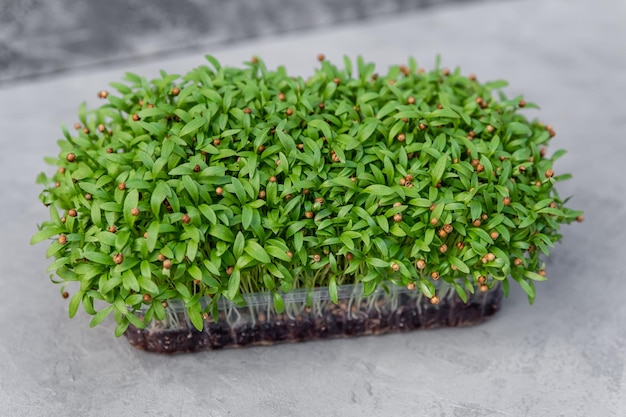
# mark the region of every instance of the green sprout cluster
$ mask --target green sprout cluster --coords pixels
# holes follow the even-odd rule
[[[345,59],[343,70],[319,56],[320,65],[309,79],[289,76],[283,67],[271,71],[255,57],[242,68],[223,68],[215,58],[207,56],[208,63],[182,76],[163,73],[153,81],[127,72],[124,83],[110,83],[117,93],[99,92],[105,104],[89,112],[83,103],[74,134],[64,128],[58,156],[47,160],[59,169],[52,177],[40,174],[41,201],[50,208],[50,219],[43,223],[31,242],[53,239],[47,251],[54,283],[79,283],[70,301],[70,316],[82,305],[95,326],[113,311],[117,324],[116,335],[122,335],[130,323],[143,329],[150,320],[164,318],[168,300],[183,300],[194,326],[200,330],[209,314],[217,315],[217,302],[222,296],[241,305],[245,293],[272,292],[277,311],[283,309],[282,293],[301,288],[327,287],[334,300],[340,284],[363,283],[366,296],[386,281],[418,290],[437,303],[436,279],[452,285],[463,300],[476,291],[487,291],[499,281],[507,292],[510,279],[521,285],[531,301],[535,298],[534,282],[546,280],[541,257],[560,239],[559,225],[582,219],[581,213],[565,207],[553,184],[570,176],[554,174],[553,163],[564,151],[546,157],[545,146],[554,134],[552,128],[526,118],[518,109],[537,107],[519,97],[508,100],[500,90],[506,82],[479,83],[474,76],[439,68],[424,72],[413,59],[378,76],[372,63]],[[95,300],[104,301],[107,306],[96,312]],[[145,313],[141,319],[134,313],[141,308]]]

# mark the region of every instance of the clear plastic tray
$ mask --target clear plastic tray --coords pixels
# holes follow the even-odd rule
[[[182,302],[170,302],[166,310],[166,318],[161,321],[154,320],[144,329],[139,329],[131,325],[125,334],[132,346],[147,351],[165,353],[186,352],[258,345],[269,345],[281,342],[297,342],[330,338],[389,333],[449,326],[467,326],[476,324],[495,314],[499,310],[504,295],[499,282],[486,292],[477,291],[473,294],[468,294],[468,302],[464,303],[449,284],[437,282],[440,301],[435,305],[418,291],[390,284],[383,285],[370,295],[364,297],[362,284],[339,286],[337,305],[330,301],[328,287],[322,287],[311,290],[297,290],[283,295],[285,310],[279,314],[274,310],[272,293],[258,293],[245,295],[246,305],[242,307],[225,300],[219,304],[219,316],[216,321],[210,316],[205,320],[203,332],[196,330],[190,321]]]

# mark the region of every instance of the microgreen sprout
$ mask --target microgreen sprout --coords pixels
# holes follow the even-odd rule
[[[242,305],[244,293],[271,292],[279,308],[282,294],[301,288],[328,287],[333,301],[341,284],[362,283],[365,295],[373,293],[383,281],[418,290],[435,305],[442,299],[433,282],[448,282],[463,300],[478,290],[486,291],[501,281],[506,294],[510,280],[518,283],[533,302],[536,282],[546,280],[543,257],[560,238],[560,225],[582,219],[582,213],[568,208],[556,192],[555,183],[570,177],[554,170],[553,163],[564,151],[547,154],[545,148],[555,130],[520,113],[538,106],[520,97],[508,98],[499,90],[507,85],[501,81],[480,83],[475,76],[439,67],[425,72],[411,58],[407,65],[392,66],[386,74],[374,73],[374,65],[359,58],[338,68],[320,54],[317,71],[309,78],[290,77],[283,67],[270,71],[258,57],[241,68],[222,67],[216,59],[207,55],[208,63],[182,76],[164,73],[152,80],[127,72],[124,83],[110,83],[114,90],[97,92],[104,105],[90,111],[81,104],[74,133],[64,128],[58,156],[46,160],[59,169],[51,176],[42,173],[38,180],[45,188],[40,197],[51,213],[31,242],[51,241],[46,255],[55,259],[49,268],[67,298],[66,284],[77,282],[69,301],[71,317],[81,304],[96,326],[112,312],[118,324],[115,334],[122,335],[130,323],[141,329],[153,319],[163,320],[168,300],[182,300],[194,326],[200,330],[209,314],[217,315],[217,303],[222,297]],[[105,307],[96,312],[95,300],[105,301]],[[140,319],[135,313],[142,307],[146,311]]]

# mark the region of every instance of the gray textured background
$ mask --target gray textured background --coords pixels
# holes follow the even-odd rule
[[[0,0],[0,83],[32,78],[46,74],[64,72],[71,69],[100,67],[115,63],[140,62],[174,54],[178,55],[200,47],[210,47],[269,34],[279,34],[288,38],[294,32],[329,27],[344,22],[359,21],[387,14],[394,14],[449,3],[466,3],[474,0],[203,0],[24,0]]]
[[[624,95],[626,91],[626,7],[625,1],[528,0],[504,3],[479,3],[408,13],[288,36],[278,35],[228,45],[207,47],[168,59],[96,69],[0,89],[0,197],[0,293],[4,295],[0,304],[0,416],[339,416],[600,416],[626,416],[626,281],[624,277],[626,196],[623,168],[626,155]],[[561,195],[574,195],[572,206],[586,210],[586,222],[563,228],[564,242],[554,250],[548,266],[548,281],[538,286],[537,304],[529,307],[522,292],[515,288],[499,315],[477,327],[222,351],[167,357],[133,350],[124,339],[114,339],[111,321],[91,330],[88,317],[81,313],[73,320],[67,319],[67,304],[46,276],[45,245],[29,246],[28,241],[48,212],[37,202],[36,173],[47,168],[41,158],[57,152],[55,141],[60,135],[59,123],[73,124],[80,101],[98,104],[94,94],[111,80],[119,80],[127,69],[151,76],[161,69],[180,73],[202,63],[202,53],[211,52],[226,64],[238,65],[255,53],[264,57],[271,68],[284,63],[292,73],[309,74],[319,51],[336,61],[344,54],[362,54],[384,68],[413,54],[424,67],[432,67],[436,53],[442,53],[446,67],[458,65],[482,79],[508,78],[511,96],[521,92],[543,107],[538,116],[557,130],[551,149],[566,147],[570,152],[556,164],[557,172],[574,172],[574,179],[560,185]]]

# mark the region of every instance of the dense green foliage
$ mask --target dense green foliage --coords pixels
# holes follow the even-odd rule
[[[149,307],[144,319],[163,318],[166,300],[183,299],[195,326],[201,328],[206,313],[215,312],[216,302],[221,296],[241,303],[241,293],[273,291],[277,309],[282,305],[281,291],[327,285],[332,297],[341,283],[363,282],[366,294],[386,280],[422,291],[427,297],[435,297],[434,279],[449,281],[464,299],[468,291],[485,290],[502,280],[506,291],[510,278],[520,284],[532,301],[535,295],[534,281],[545,280],[541,258],[559,238],[559,226],[582,215],[565,207],[553,184],[567,175],[553,176],[552,163],[563,151],[546,158],[544,148],[554,131],[520,114],[519,108],[537,106],[491,92],[507,85],[502,82],[484,83],[438,67],[426,73],[411,60],[408,66],[393,66],[386,75],[375,75],[374,66],[357,59],[356,72],[347,58],[343,70],[324,60],[311,78],[289,77],[283,68],[270,72],[258,58],[240,68],[225,68],[209,56],[210,66],[201,66],[182,76],[165,74],[152,81],[129,73],[125,83],[111,83],[118,93],[99,92],[106,104],[89,112],[81,105],[76,134],[64,130],[59,156],[48,161],[60,169],[50,178],[43,173],[38,180],[46,187],[39,198],[50,207],[50,219],[44,222],[32,242],[55,238],[47,252],[60,283],[80,283],[69,303],[72,316],[81,303],[97,325],[113,310],[118,326],[115,334],[122,334],[130,322],[141,328],[145,324],[132,313],[141,306]],[[110,304],[96,313],[93,300],[102,300]],[[206,307],[199,301],[208,295],[214,301]]]

